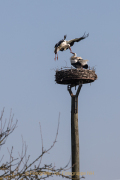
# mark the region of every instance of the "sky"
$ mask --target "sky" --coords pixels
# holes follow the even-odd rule
[[[18,152],[21,152],[22,146],[22,136],[28,147],[27,155],[30,155],[30,162],[36,158],[41,152],[42,147],[40,134],[39,121],[41,125],[44,147],[46,149],[50,147],[55,138],[58,122],[60,112],[60,120],[59,131],[57,141],[50,153],[45,155],[42,161],[43,164],[48,163],[53,163],[57,168],[65,166],[68,162],[71,156],[71,98],[67,90],[67,85],[60,85],[55,83],[55,70],[65,66],[71,67],[70,60],[71,55],[69,50],[62,52],[58,52],[58,61],[54,61],[54,45],[67,34],[67,40],[81,37],[85,33],[89,33],[89,37],[84,40],[74,44],[71,51],[75,52],[84,59],[89,59],[89,67],[95,67],[98,78],[94,83],[83,85],[79,95],[78,104],[79,139],[80,147],[80,172],[94,172],[94,175],[85,175],[86,180],[120,180],[120,95],[119,97],[120,87],[119,80],[120,76],[119,72],[120,60],[119,61],[120,53],[120,0],[103,0],[99,1],[93,0],[89,1],[77,0],[60,0],[62,1],[54,0],[47,1],[39,0],[23,0],[19,1],[13,0],[0,0],[0,82],[1,86],[0,91],[0,112],[5,107],[3,119],[9,120],[11,108],[14,115],[14,122],[18,119],[18,125],[14,132],[10,135],[1,151],[1,155],[5,153],[4,162],[9,156],[7,148],[14,147],[14,156],[18,158]],[[63,178],[53,176],[50,180],[56,179],[60,180]]]

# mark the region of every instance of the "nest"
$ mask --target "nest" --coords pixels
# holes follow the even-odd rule
[[[71,69],[66,69],[56,70],[55,79],[56,83],[60,84],[69,85],[75,86],[81,84],[91,83],[95,81],[97,79],[97,75],[95,73],[95,69],[85,69],[79,68],[75,69],[73,68],[69,68]]]

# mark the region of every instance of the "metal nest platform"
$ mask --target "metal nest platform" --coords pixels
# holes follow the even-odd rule
[[[75,85],[90,83],[94,82],[97,78],[97,74],[96,76],[94,67],[93,69],[88,68],[90,69],[84,69],[80,68],[74,69],[76,68],[61,68],[60,70],[56,70],[55,79],[56,83],[66,85],[77,86]]]

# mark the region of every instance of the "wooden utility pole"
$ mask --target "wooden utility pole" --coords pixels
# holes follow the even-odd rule
[[[78,179],[80,179],[79,174],[80,170],[79,157],[79,136],[78,121],[78,96],[81,89],[82,85],[80,84],[76,93],[76,95],[73,95],[72,91],[71,90],[71,86],[68,86],[68,90],[71,96],[71,146],[72,162],[72,179],[80,180]]]

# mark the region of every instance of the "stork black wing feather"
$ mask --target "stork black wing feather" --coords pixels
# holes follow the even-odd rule
[[[78,42],[84,39],[89,36],[89,32],[86,36],[85,33],[82,37],[78,38],[75,39],[75,42]]]
[[[60,40],[59,42],[55,44],[54,48],[60,46],[60,44],[65,40]]]
[[[74,41],[73,40],[70,44],[70,46],[73,46],[74,45]]]
[[[89,36],[89,34],[85,35],[85,33],[82,37],[73,39],[66,42],[69,44],[71,45],[69,46],[73,46],[74,44],[74,42],[78,42],[84,39]]]
[[[76,42],[78,42],[86,38],[87,37],[83,37],[76,39],[75,43]]]

